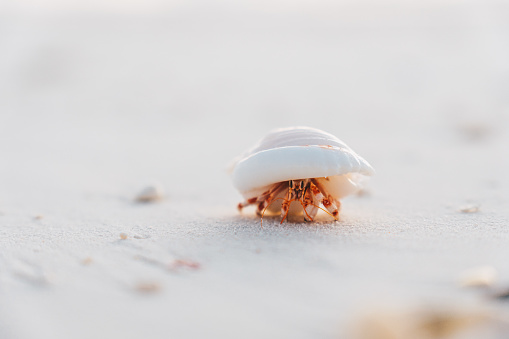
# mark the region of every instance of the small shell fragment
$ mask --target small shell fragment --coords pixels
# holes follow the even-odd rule
[[[135,239],[146,239],[150,238],[150,235],[144,235],[136,234],[132,237]]]
[[[138,292],[145,293],[153,293],[157,292],[161,290],[161,285],[155,282],[139,282],[135,287],[135,288]]]
[[[82,261],[81,259],[81,264],[85,266],[88,266],[92,264],[93,263],[93,259],[91,257],[88,257],[84,258]]]
[[[423,305],[416,307],[406,307],[398,310],[392,309],[385,309],[373,310],[362,316],[351,324],[350,331],[346,337],[354,339],[408,339],[487,338],[506,338],[497,336],[481,336],[484,334],[493,334],[492,329],[502,326],[501,321],[493,314],[486,309],[464,305],[458,305],[438,304],[434,305]],[[480,336],[471,336],[472,333]]]
[[[457,128],[458,131],[466,141],[474,142],[475,141],[482,141],[488,137],[493,133],[492,127],[488,124],[484,122],[480,121],[470,121],[461,124]]]
[[[480,208],[480,206],[476,205],[468,205],[470,206],[465,206],[459,209],[460,212],[465,213],[475,213],[479,212]]]
[[[172,262],[168,267],[169,270],[171,270],[175,271],[181,268],[185,268],[195,270],[197,270],[201,268],[201,264],[198,262],[186,259],[177,259]]]
[[[120,233],[119,236],[121,240],[126,240],[128,237],[129,236],[125,233]]]
[[[151,185],[146,187],[142,190],[140,192],[137,196],[136,199],[137,202],[141,202],[145,203],[158,201],[163,199],[164,195],[162,188],[158,185]]]
[[[468,287],[488,287],[493,285],[497,279],[498,275],[496,269],[490,266],[481,266],[483,267],[478,267],[470,269],[466,271],[461,275],[460,282],[461,286]]]

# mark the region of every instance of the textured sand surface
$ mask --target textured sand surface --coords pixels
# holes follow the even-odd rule
[[[505,2],[433,2],[412,6],[397,2],[385,4],[317,3],[256,2],[237,5],[226,2],[213,5],[198,3],[118,7],[118,3],[93,4],[79,12],[54,2],[36,10],[26,1],[24,6],[4,5],[0,18],[0,322],[0,338],[347,338],[346,330],[365,310],[432,305],[480,308],[505,318],[509,302],[491,300],[488,291],[460,288],[457,280],[466,269],[487,265],[497,270],[496,288],[509,287],[509,8]],[[274,219],[264,220],[264,230],[251,209],[239,215],[235,207],[240,199],[225,170],[229,161],[274,127],[311,125],[336,135],[372,164],[377,172],[364,195],[345,198],[340,222],[331,222],[325,214],[315,224],[287,223],[281,225]],[[137,204],[134,197],[147,185],[156,182],[165,190],[165,199],[154,203]],[[485,328],[484,338],[507,338],[507,327]],[[461,338],[476,338],[475,332],[465,332]],[[474,207],[468,214],[459,210]]]

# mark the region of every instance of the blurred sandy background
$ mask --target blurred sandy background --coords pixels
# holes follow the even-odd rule
[[[506,305],[480,298],[480,294],[458,288],[456,281],[462,270],[481,265],[495,266],[501,286],[508,286],[509,194],[509,4],[505,1],[298,1],[149,1],[141,2],[95,1],[71,3],[62,1],[3,1],[0,6],[0,338],[138,338],[248,337],[339,338],[355,311],[374,304],[419,303],[422,299],[508,310]],[[229,161],[272,128],[305,124],[337,135],[374,166],[378,173],[370,183],[368,196],[346,198],[341,223],[279,224],[269,221],[264,232],[250,210],[240,217],[234,207],[241,197],[232,187],[225,169]],[[141,206],[132,202],[140,188],[155,181],[167,192],[165,201]],[[199,269],[166,269],[178,259],[201,263]],[[479,213],[459,213],[463,206],[479,207]],[[148,293],[140,292],[140,286],[156,286]]]

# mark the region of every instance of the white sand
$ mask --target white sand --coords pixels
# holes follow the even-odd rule
[[[509,304],[485,298],[486,293],[457,286],[463,270],[487,264],[498,271],[498,287],[509,287],[509,7],[502,2],[435,2],[411,6],[396,2],[386,5],[321,3],[315,7],[304,1],[290,9],[288,2],[231,4],[176,3],[174,8],[119,9],[117,3],[76,13],[58,2],[36,11],[26,6],[4,5],[0,21],[0,338],[340,338],[359,312],[375,307],[436,303],[440,305],[475,305],[506,312]],[[316,224],[284,223],[268,218],[262,230],[251,209],[239,216],[235,207],[240,199],[224,170],[228,162],[273,127],[307,124],[336,134],[378,170],[368,188],[370,196],[345,198],[340,222],[330,223],[325,215]],[[168,199],[150,205],[132,202],[141,189],[152,182],[160,182]],[[188,260],[201,266],[167,268],[177,260]],[[460,213],[461,207],[480,206],[477,213]]]

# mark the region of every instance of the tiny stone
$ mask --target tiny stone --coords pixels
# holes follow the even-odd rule
[[[168,268],[171,270],[176,270],[180,268],[186,268],[196,270],[201,268],[201,264],[195,261],[184,259],[178,259],[176,260],[175,260],[170,264]]]
[[[135,288],[137,291],[145,293],[151,293],[158,292],[161,288],[161,287],[158,283],[152,282],[141,282],[143,283],[138,283]]]
[[[371,196],[371,192],[369,190],[365,189],[359,189],[356,193],[357,196],[360,197],[367,197]]]
[[[129,236],[125,233],[120,233],[120,235],[119,235],[121,240],[126,240],[128,237]]]
[[[474,205],[470,205],[472,206],[466,206],[460,209],[459,211],[463,213],[475,213],[479,212],[480,208],[481,207]]]
[[[478,122],[472,121],[461,124],[458,128],[459,131],[467,141],[479,141],[484,139],[489,136],[493,132],[491,126],[483,122],[477,121]]]
[[[460,280],[460,284],[465,287],[488,287],[493,285],[497,278],[497,272],[494,267],[488,266],[483,266],[481,267],[474,268],[466,271],[462,274]]]
[[[90,265],[93,261],[94,260],[90,257],[88,257],[84,259],[81,262],[81,264],[86,266]]]
[[[398,311],[388,309],[373,311],[365,315],[351,326],[351,332],[349,336],[360,339],[388,339],[419,338],[424,339],[453,338],[465,338],[459,335],[470,329],[474,329],[478,326],[492,324],[491,315],[482,309],[470,309],[452,308],[445,305],[438,306],[421,306],[415,309],[406,309]]]
[[[146,187],[142,190],[140,192],[136,197],[136,201],[145,203],[158,201],[163,199],[164,195],[162,188],[158,185],[152,185]]]

